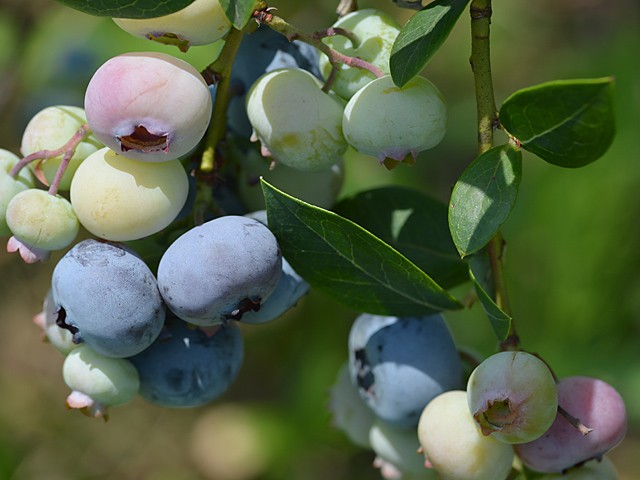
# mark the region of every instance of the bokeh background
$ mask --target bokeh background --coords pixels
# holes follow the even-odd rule
[[[313,290],[291,313],[269,325],[245,327],[246,358],[238,380],[222,398],[208,406],[190,410],[163,409],[139,400],[113,410],[106,424],[63,408],[68,391],[61,378],[62,356],[42,340],[30,318],[40,309],[56,259],[28,267],[2,249],[0,256],[0,479],[22,480],[117,479],[189,480],[376,479],[380,476],[371,466],[373,454],[355,447],[333,426],[327,409],[328,391],[347,356],[346,339],[356,312]],[[497,103],[517,89],[552,79],[615,76],[617,138],[603,159],[578,171],[557,168],[527,154],[517,206],[503,229],[508,245],[507,279],[510,296],[524,348],[540,353],[560,375],[597,375],[615,386],[625,398],[630,419],[628,436],[610,455],[624,480],[640,479],[640,157],[637,143],[640,136],[640,13],[637,0],[601,3],[595,0],[494,1],[492,48]],[[59,104],[82,105],[84,87],[97,67],[111,56],[128,51],[159,50],[179,52],[127,36],[109,20],[85,16],[49,0],[0,0],[0,146],[18,152],[22,129],[33,114],[45,106]],[[416,187],[445,201],[456,178],[475,155],[473,84],[468,59],[470,48],[469,22],[464,16],[424,72],[443,91],[450,108],[449,131],[442,144],[420,157],[417,165],[388,172],[374,160],[351,154],[347,157],[344,195],[389,182]],[[458,344],[486,356],[496,350],[496,340],[479,306],[446,316]],[[325,28],[333,22],[337,0],[308,1],[274,0],[280,15],[308,31]],[[215,57],[218,46],[192,48],[185,58],[201,69]],[[360,1],[361,7],[378,7],[404,23],[412,12],[400,9],[390,1]],[[453,293],[463,298],[471,288],[465,284]]]

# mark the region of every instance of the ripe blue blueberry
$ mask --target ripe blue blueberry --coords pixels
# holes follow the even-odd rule
[[[128,359],[135,365],[140,377],[140,395],[151,403],[169,407],[183,408],[199,406],[209,402],[223,394],[237,376],[243,360],[243,341],[238,326],[233,322],[219,328],[211,335],[171,315],[167,319],[165,329],[153,345],[141,353]]]
[[[78,243],[61,258],[54,270],[52,278],[52,294],[58,314],[56,324],[71,331],[75,343],[85,342],[97,353],[110,357],[126,357],[134,355],[151,345],[161,331],[165,316],[165,309],[158,291],[155,277],[147,266],[136,254],[120,245],[88,239]]]
[[[422,410],[431,399],[445,391],[459,388],[461,384],[461,363],[453,340],[442,316],[437,314],[423,317],[396,317],[362,314],[355,321],[349,334],[349,357],[350,371],[353,381],[357,383],[361,396],[378,417],[396,426],[405,427],[416,426]]]
[[[212,220],[188,231],[171,244],[162,257],[158,269],[158,286],[166,304],[178,317],[190,323],[203,326],[211,326],[231,320],[240,320],[245,312],[259,309],[261,302],[274,291],[282,273],[282,263],[280,250],[275,238],[268,228],[258,221],[240,216],[229,215]]]

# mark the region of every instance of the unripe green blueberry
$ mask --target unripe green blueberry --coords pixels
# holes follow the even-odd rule
[[[420,445],[415,428],[408,429],[396,427],[381,420],[377,419],[369,430],[369,440],[371,447],[378,457],[378,462],[382,461],[395,467],[402,475],[411,474],[416,478],[433,479],[437,479],[437,474],[435,470],[426,468],[424,458],[419,452]]]
[[[231,28],[231,24],[227,18],[218,0],[196,0],[181,10],[161,17],[138,19],[114,18],[114,22],[121,28],[132,35],[179,47],[181,51],[187,51],[190,46],[205,45],[211,44],[225,36]]]
[[[127,359],[106,357],[97,353],[87,346],[82,345],[70,352],[63,363],[63,379],[72,392],[67,399],[67,407],[79,409],[88,416],[99,417],[106,417],[108,406],[119,406],[130,402],[138,392],[140,383],[138,373],[135,367]]]
[[[331,209],[335,203],[344,182],[344,164],[341,160],[326,169],[315,171],[306,171],[295,169],[279,163],[272,169],[270,169],[268,160],[264,159],[255,150],[250,150],[241,160],[241,168],[239,178],[239,194],[248,211],[261,210],[265,208],[265,203],[260,182],[261,177],[277,188],[295,197],[320,208]]]
[[[524,352],[505,351],[493,355],[483,361],[472,373],[467,383],[468,407],[484,435],[490,435],[497,440],[513,444],[529,442],[543,435],[549,428],[556,417],[558,406],[557,386],[554,377],[545,363],[534,355]]]
[[[85,95],[85,107],[88,123],[95,136],[107,146],[118,153],[133,159],[152,162],[160,162],[174,160],[188,153],[199,143],[208,127],[212,110],[211,95],[204,79],[192,65],[171,55],[155,52],[122,54],[110,59],[97,70],[88,84]]]
[[[322,91],[320,81],[310,73],[298,68],[286,68],[272,71],[260,77],[252,86],[247,96],[247,115],[254,131],[253,139],[260,141],[263,149],[263,154],[270,155],[278,162],[296,169],[308,171],[316,171],[325,170],[341,160],[347,146],[342,131],[342,119],[343,107],[340,101]]]
[[[0,149],[0,236],[9,236],[11,232],[6,222],[6,210],[11,199],[18,193],[34,186],[34,180],[29,168],[22,168],[16,178],[10,176],[9,173],[12,169],[19,161],[19,157],[7,150]]]
[[[514,455],[512,446],[495,440],[491,437],[482,435],[468,409],[466,391],[452,390],[435,397],[423,410],[418,425],[418,437],[427,462],[446,480],[504,480],[511,471]]]
[[[374,65],[386,74],[390,73],[389,60],[394,42],[400,31],[400,27],[395,19],[381,11],[373,9],[362,9],[345,15],[332,25],[336,28],[341,28],[351,31],[357,38],[359,43],[355,46],[346,36],[338,35],[328,37],[322,40],[330,47],[350,57],[357,57]],[[376,78],[374,74],[365,69],[350,67],[344,64],[340,64],[337,75],[331,88],[339,95],[348,100],[361,88]],[[322,73],[325,78],[329,77],[332,67],[327,55],[320,55],[319,62]]]
[[[330,396],[329,408],[332,414],[332,424],[346,434],[352,442],[365,448],[370,448],[369,436],[369,432],[375,421],[375,416],[371,410],[360,397],[357,387],[353,385],[349,372],[348,363],[344,363],[340,369],[335,384],[331,387]]]
[[[420,152],[434,147],[443,139],[446,128],[446,107],[444,99],[439,90],[427,78],[416,76],[403,87],[397,87],[390,76],[384,76],[369,83],[360,89],[349,101],[344,110],[343,131],[348,143],[361,153],[374,156],[381,162],[388,158],[400,162],[410,154],[414,157]]]
[[[7,207],[6,218],[7,223],[14,237],[24,244],[33,248],[52,251],[62,249],[70,245],[78,234],[79,228],[78,220],[69,201],[59,195],[51,195],[46,191],[34,188],[25,190],[14,196]]]
[[[87,158],[77,171],[71,186],[70,196],[73,207],[81,224],[91,233],[102,238],[115,241],[125,241],[146,237],[163,229],[175,219],[187,199],[189,187],[186,172],[178,160],[159,163],[140,162],[120,155],[105,147]]]
[[[52,106],[44,109],[37,113],[28,123],[23,133],[21,147],[21,153],[25,156],[44,150],[55,150],[65,145],[87,121],[84,110],[80,107],[70,106]],[[58,189],[64,191],[69,189],[74,173],[82,161],[92,153],[103,147],[95,135],[89,134],[78,144],[59,185]],[[53,181],[63,156],[59,155],[45,160],[40,164],[44,177],[49,184]],[[28,165],[33,170],[37,168],[38,160]]]

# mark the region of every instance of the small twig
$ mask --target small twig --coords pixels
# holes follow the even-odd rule
[[[575,428],[584,436],[588,435],[593,429],[590,428],[584,425],[578,418],[573,416],[562,407],[559,404],[558,409],[558,413],[562,416]]]
[[[83,124],[76,132],[69,141],[59,148],[54,150],[41,150],[28,155],[20,160],[11,170],[8,175],[14,178],[18,175],[21,170],[30,163],[36,160],[44,160],[58,156],[70,152],[72,156],[79,143],[89,134],[90,130],[88,124]]]
[[[329,27],[328,29],[316,31],[310,34],[310,37],[315,39],[320,40],[324,38],[335,36],[343,36],[350,40],[353,48],[357,48],[360,44],[359,38],[350,30],[339,27]]]
[[[371,63],[356,57],[352,57],[341,53],[331,48],[312,34],[308,34],[292,25],[287,22],[282,18],[265,11],[266,12],[256,12],[255,17],[258,22],[266,25],[287,37],[289,41],[298,40],[311,45],[315,47],[327,56],[332,65],[344,64],[350,67],[361,68],[369,71],[379,78],[385,75],[383,71]]]
[[[200,169],[206,172],[210,172],[214,170],[216,148],[221,140],[225,137],[227,125],[227,109],[229,104],[232,66],[243,36],[243,31],[232,28],[228,35],[223,48],[218,59],[204,69],[201,73],[207,82],[216,85],[215,99],[211,122],[205,142],[206,146],[201,158]]]

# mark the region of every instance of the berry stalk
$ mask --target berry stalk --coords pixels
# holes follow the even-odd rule
[[[374,65],[359,58],[345,55],[331,48],[322,41],[322,34],[315,33],[309,34],[288,23],[283,19],[268,12],[259,12],[256,18],[259,22],[267,25],[271,28],[284,35],[291,41],[298,40],[309,44],[315,47],[327,56],[332,65],[343,64],[352,67],[365,69],[369,71],[379,78],[384,76],[384,72]],[[346,32],[338,32],[337,29],[329,29],[324,36],[336,34],[344,35]]]
[[[241,42],[244,32],[233,28],[229,32],[219,57],[202,72],[207,83],[216,85],[215,101],[212,115],[211,126],[207,134],[205,150],[202,155],[200,169],[205,172],[213,171],[215,164],[215,148],[225,135],[227,125],[226,114],[230,98],[229,94],[233,62]]]
[[[470,7],[472,42],[472,48],[470,62],[474,78],[477,111],[478,155],[487,151],[493,147],[494,141],[494,131],[499,123],[494,93],[491,69],[490,42],[490,28],[492,11],[491,0],[473,0]],[[487,247],[494,285],[495,295],[494,300],[499,308],[512,318],[511,310],[508,299],[504,277],[504,250],[505,242],[502,235],[499,231],[490,242]],[[517,350],[520,343],[512,320],[508,336],[501,344],[501,350]]]

